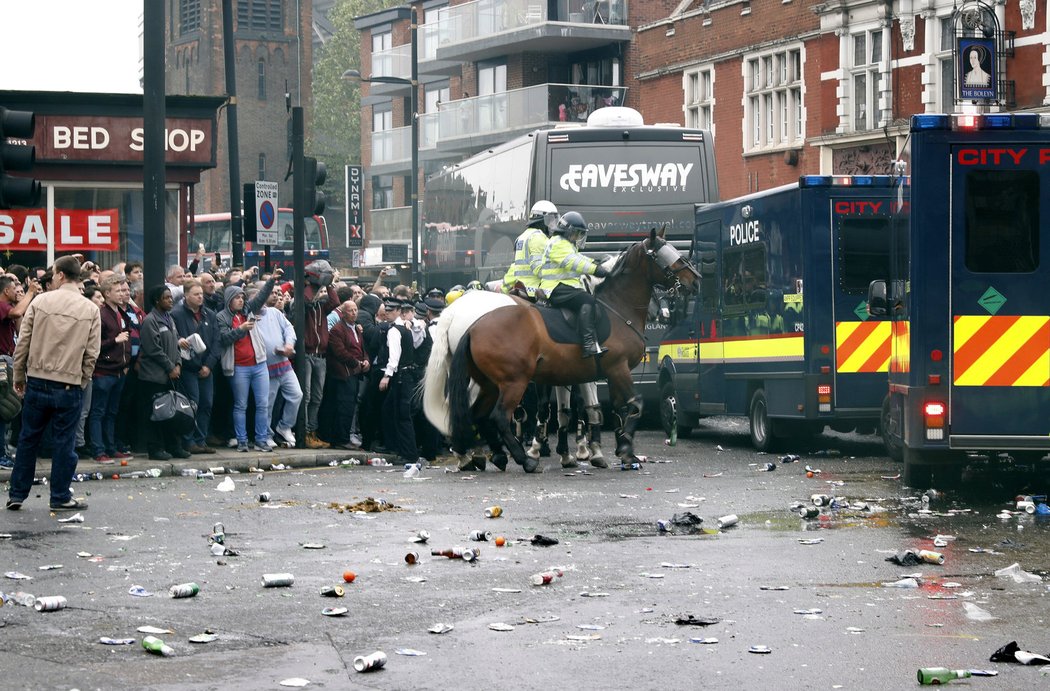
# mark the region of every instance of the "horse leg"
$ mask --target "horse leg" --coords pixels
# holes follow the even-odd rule
[[[532,447],[536,444],[535,439],[537,428],[537,418],[538,406],[537,385],[533,382],[528,383],[520,405],[515,411],[515,421],[520,420],[520,434],[517,435],[523,444],[529,444],[529,449],[526,453],[532,455]]]
[[[498,418],[502,413],[498,407],[493,409],[487,418],[478,423],[479,429],[492,454],[488,460],[500,470],[505,472],[508,460],[507,456],[504,452],[503,440],[498,423]],[[483,469],[484,459],[483,455],[481,462]],[[475,465],[479,464],[475,458]]]
[[[618,418],[619,426],[616,432],[617,445],[616,454],[621,460],[622,467],[639,461],[634,453],[633,440],[636,429],[641,417],[643,406],[642,398],[634,392],[633,384],[625,362],[621,362],[614,368],[607,372],[613,406]]]
[[[499,401],[492,414],[492,420],[502,438],[503,445],[509,452],[516,462],[521,465],[526,473],[542,472],[538,460],[527,455],[519,438],[515,436],[510,425],[510,420],[513,413],[524,394],[529,383],[528,381],[513,381],[503,383]]]
[[[556,450],[563,468],[574,468],[578,466],[575,456],[569,453],[568,440],[568,433],[572,418],[571,413],[571,391],[569,387],[558,386],[554,388],[557,405],[557,419],[558,425]]]
[[[603,455],[601,447],[601,437],[602,415],[601,407],[598,401],[596,384],[592,382],[581,385],[581,394],[583,398],[589,430],[590,442],[589,448],[590,454],[590,462],[593,467],[608,468],[608,464]]]
[[[547,438],[550,415],[550,400],[551,386],[543,384],[532,384],[535,386],[537,400],[534,432],[532,437],[527,436],[523,437],[530,445],[526,452],[530,457],[537,459],[551,455]]]
[[[578,385],[573,388],[572,403],[572,409],[575,417],[576,425],[576,459],[579,461],[587,461],[590,457],[589,439],[585,413],[583,409],[583,387],[587,385]]]
[[[490,436],[488,419],[498,401],[499,395],[498,387],[482,375],[476,368],[472,368],[471,375],[480,390],[477,398],[471,407],[471,416],[474,421],[479,433],[485,438],[487,443],[493,438],[498,440],[498,436]],[[472,449],[453,449],[461,470],[471,470],[484,471],[486,458],[483,450],[476,447]],[[494,447],[489,444],[493,453],[498,453],[502,447],[498,444]]]

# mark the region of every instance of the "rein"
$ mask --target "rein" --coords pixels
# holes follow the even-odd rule
[[[642,341],[644,349],[645,340],[643,335],[634,324],[632,320],[626,317],[619,311],[607,302],[598,297],[594,299],[622,320],[638,337]]]

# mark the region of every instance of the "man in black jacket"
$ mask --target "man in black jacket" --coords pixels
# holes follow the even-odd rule
[[[411,400],[418,379],[413,338],[411,327],[413,307],[408,301],[397,306],[399,312],[387,332],[382,367],[383,375],[379,382],[379,390],[387,393],[382,407],[384,435],[388,448],[398,454],[400,462],[415,463],[419,458],[412,418]]]
[[[178,381],[178,389],[198,405],[194,430],[184,437],[185,448],[192,454],[212,454],[216,452],[206,444],[214,398],[214,371],[219,363],[218,330],[215,313],[204,305],[205,297],[201,281],[193,279],[184,284],[184,300],[171,311],[180,338],[189,340],[196,333],[205,349],[199,352],[191,346],[188,360],[183,353],[181,376]]]

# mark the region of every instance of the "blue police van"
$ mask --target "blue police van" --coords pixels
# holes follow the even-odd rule
[[[904,461],[905,482],[914,486],[954,482],[970,454],[1036,460],[1050,452],[1050,150],[1050,115],[1016,113],[973,115],[917,115],[912,118],[909,144],[912,202],[907,232],[893,238],[895,260],[886,275],[872,284],[868,298],[874,315],[892,322],[889,388],[884,407],[884,434],[892,455]]]
[[[798,183],[723,202],[697,206],[692,258],[702,274],[700,295],[678,306],[659,349],[662,426],[670,438],[691,430],[703,416],[747,415],[752,445],[763,452],[811,437],[826,428],[874,433],[878,427],[890,358],[891,323],[888,317],[868,314],[868,284],[889,274],[894,224],[907,219],[908,180],[891,176],[810,176],[803,176]]]

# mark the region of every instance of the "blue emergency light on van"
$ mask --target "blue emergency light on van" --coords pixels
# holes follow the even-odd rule
[[[813,187],[828,186],[832,184],[832,176],[816,175],[805,175],[800,177],[799,181],[800,187]]]
[[[912,116],[912,121],[911,128],[914,130],[925,130],[944,129],[946,130],[951,128],[951,121],[950,116],[942,114],[921,114]]]

